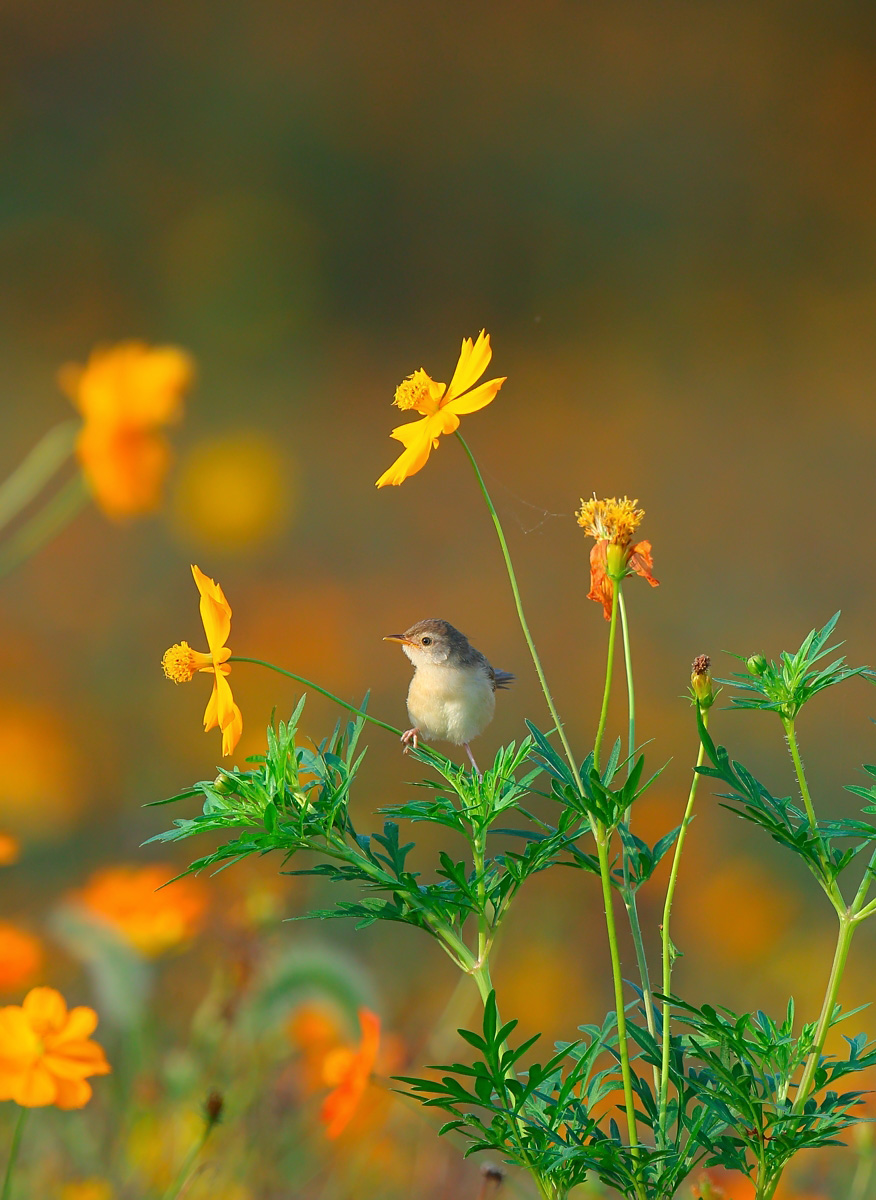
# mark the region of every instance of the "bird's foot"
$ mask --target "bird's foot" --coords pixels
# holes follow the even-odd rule
[[[464,743],[464,748],[474,771],[481,779],[482,774],[474,757],[468,743]]]
[[[420,731],[415,727],[405,731],[401,736],[401,741],[404,747],[404,753],[408,753],[412,746],[415,751],[418,747]]]

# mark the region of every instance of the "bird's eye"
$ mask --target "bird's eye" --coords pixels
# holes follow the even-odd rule
[[[421,644],[425,646],[431,645],[433,639],[429,636],[423,636],[421,639]]]

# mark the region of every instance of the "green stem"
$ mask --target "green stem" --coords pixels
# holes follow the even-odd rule
[[[618,1033],[618,1040],[628,1133],[632,1157],[638,1161],[639,1154],[625,1012],[623,992],[623,982],[614,914],[613,898],[608,857],[608,844],[605,827],[600,823],[597,830],[596,844],[601,876],[606,925],[609,944]]]
[[[623,885],[622,894],[631,930],[642,991],[646,1022],[650,1035],[656,1040],[656,1026],[654,1016],[653,994],[650,981],[650,974],[637,906],[637,892],[630,885],[628,855],[623,851]],[[632,769],[635,746],[635,723],[636,715],[634,681],[627,614],[622,586],[619,582],[616,586],[622,633],[628,703],[628,747],[627,774],[628,778]],[[660,1078],[656,1065],[653,1069],[655,1094],[659,1094]],[[631,809],[627,809],[623,822],[629,826]]]
[[[794,719],[782,717],[782,722],[785,730],[787,742],[812,833],[817,842],[819,859],[822,867],[822,875],[820,882],[841,918],[846,909],[846,905],[835,879],[830,878],[829,866],[819,834],[816,816],[796,738]]]
[[[39,441],[0,486],[0,530],[4,527],[38,495],[72,453],[81,422],[75,419],[62,422],[47,431]]]
[[[613,590],[605,680],[603,698],[598,727],[593,750],[593,764],[598,774],[600,770],[600,751],[607,721],[613,669],[617,624],[619,589],[619,585],[613,584]]]
[[[627,773],[628,777],[632,769],[635,749],[635,735],[636,713],[633,675],[628,623],[625,601],[622,586],[619,582],[616,587],[621,623],[627,686],[629,719],[628,728],[628,752]]]
[[[21,1106],[13,1132],[0,1200],[10,1200],[13,1175],[18,1156],[27,1109]]]
[[[822,1054],[830,1026],[852,939],[857,923],[855,916],[847,911],[839,917],[839,930],[833,962],[824,998],[816,1029],[814,1044],[806,1062],[792,1110],[795,1114],[801,1112],[811,1089],[812,1080]]]
[[[312,681],[264,660],[245,656],[233,655],[226,661],[247,663],[264,667],[293,680],[324,696],[348,711],[397,736],[401,736],[402,731],[395,727],[374,717],[360,708],[344,700]]]
[[[524,611],[516,575],[501,522],[474,456],[467,443],[457,430],[455,435],[466,453],[491,516],[496,531],[515,603],[518,619],[531,656],[548,708],[579,790],[583,790],[579,769],[551,693]]]
[[[192,1170],[207,1141],[215,1126],[214,1122],[206,1122],[203,1133],[190,1151],[183,1163],[174,1181],[164,1194],[163,1200],[176,1200],[189,1178]]]
[[[662,990],[665,997],[671,995],[672,949],[670,935],[670,916],[679,869],[681,856],[688,827],[691,821],[700,773],[695,769],[690,787],[688,799],[673,857],[663,911],[661,933],[662,955]],[[660,1144],[665,1144],[668,1101],[669,1071],[671,1041],[670,1030],[670,1001],[664,998],[662,1009],[662,1058],[659,1109],[659,1128]],[[698,768],[704,764],[705,748],[701,739],[696,763]],[[709,711],[700,709],[704,727],[708,727]]]
[[[91,498],[81,475],[77,474],[69,480],[27,521],[0,545],[0,578],[6,576],[61,532],[86,506]]]

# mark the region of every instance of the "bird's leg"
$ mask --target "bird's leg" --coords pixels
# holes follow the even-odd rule
[[[420,731],[415,727],[407,730],[402,734],[400,739],[404,746],[404,753],[408,753],[412,745],[415,750],[418,748],[419,734]]]
[[[483,776],[472,753],[469,743],[464,743],[464,748],[471,763],[474,771],[479,777]]]

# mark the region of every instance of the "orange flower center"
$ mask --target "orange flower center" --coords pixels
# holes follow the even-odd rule
[[[188,682],[193,678],[194,673],[204,666],[212,666],[211,656],[192,650],[187,643],[184,641],[173,646],[166,651],[162,659],[162,667],[167,678],[177,683]]]
[[[614,545],[626,548],[631,544],[633,534],[645,515],[643,510],[637,508],[637,500],[611,498],[601,501],[594,495],[591,500],[581,502],[581,507],[577,515],[577,521],[587,534],[599,541],[606,540]]]
[[[437,412],[440,405],[440,399],[444,389],[443,385],[438,384],[422,369],[418,369],[409,376],[397,387],[393,403],[401,410],[415,410],[426,416],[432,415]]]

